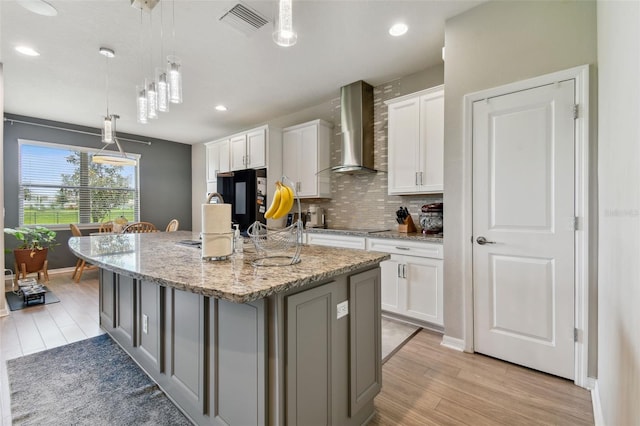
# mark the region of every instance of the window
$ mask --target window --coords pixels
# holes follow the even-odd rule
[[[40,142],[19,140],[20,149],[19,216],[20,225],[67,225],[71,223],[88,224],[98,224],[123,216],[130,221],[139,221],[139,211],[138,166],[115,166],[92,163],[92,156],[97,150],[89,148],[71,146]],[[139,155],[127,154],[128,156],[139,159]]]

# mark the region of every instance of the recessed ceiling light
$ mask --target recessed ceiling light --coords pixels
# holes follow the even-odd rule
[[[49,3],[43,0],[18,0],[18,4],[19,4],[26,9],[34,13],[45,16],[57,16],[57,10]]]
[[[397,23],[392,26],[389,30],[389,34],[393,36],[399,36],[403,35],[408,31],[408,27],[406,24],[402,23]]]
[[[218,105],[214,108],[218,111],[227,111],[227,107],[223,105]]]
[[[37,56],[41,55],[37,51],[30,47],[26,46],[16,46],[15,49],[18,52],[24,55],[31,56]]]
[[[115,57],[115,53],[114,50],[106,47],[100,47],[99,49],[99,53],[104,56],[108,58],[112,58]]]

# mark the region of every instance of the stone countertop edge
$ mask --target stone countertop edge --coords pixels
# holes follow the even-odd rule
[[[414,233],[404,233],[392,230],[374,232],[370,232],[354,230],[343,230],[319,228],[308,228],[304,232],[332,235],[357,236],[371,238],[398,239],[403,239],[422,242],[426,242],[439,244],[443,244],[443,234],[433,234],[429,235],[418,232]]]
[[[182,240],[196,240],[199,236],[188,231],[178,231],[169,233],[129,234],[98,236],[72,237],[69,241],[69,248],[75,255],[98,267],[133,278],[210,297],[241,303],[249,302],[368,267],[390,258],[386,253],[305,245],[301,249],[301,262],[295,265],[263,267],[250,264],[258,258],[251,242],[246,239],[244,253],[231,255],[226,261],[202,261],[200,248],[177,244]]]

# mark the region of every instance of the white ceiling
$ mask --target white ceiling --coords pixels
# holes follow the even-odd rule
[[[98,127],[106,110],[106,59],[97,52],[101,45],[114,49],[117,56],[109,61],[110,112],[120,115],[117,131],[193,144],[217,138],[337,97],[341,86],[362,79],[375,86],[440,63],[445,20],[479,4],[480,0],[348,1],[324,1],[293,0],[294,26],[298,33],[297,45],[287,48],[276,46],[271,37],[277,2],[264,0],[243,2],[267,17],[271,22],[249,37],[218,20],[236,1],[161,0],[150,15],[140,11],[130,6],[130,0],[47,0],[59,11],[56,17],[41,16],[28,11],[15,1],[2,0],[0,4],[2,49],[0,58],[4,64],[5,94],[5,112],[94,127]],[[175,54],[183,60],[184,104],[171,106],[171,111],[145,125],[136,123],[135,88],[161,61],[160,20],[163,15],[164,51],[172,48],[172,6],[175,10]],[[398,20],[409,24],[409,32],[403,37],[389,37],[388,28]],[[30,45],[42,54],[38,57],[23,56],[13,49],[20,44]],[[216,104],[225,104],[229,110],[222,113],[214,110]]]

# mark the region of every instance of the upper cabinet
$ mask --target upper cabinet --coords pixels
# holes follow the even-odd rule
[[[439,193],[443,193],[443,158],[444,136],[444,86],[442,85],[419,92],[384,102],[388,105],[388,193],[393,195]]]
[[[239,170],[255,168],[262,168],[266,167],[266,128],[262,127],[248,132],[235,135],[230,138],[230,154],[231,170]]]
[[[333,125],[323,120],[316,120],[283,129],[283,174],[293,181],[298,198],[329,198],[331,194],[329,173],[319,175],[318,172],[330,168],[330,144]]]
[[[218,141],[206,143],[206,169],[207,183],[213,183],[217,182],[217,174],[227,172],[230,170],[230,164],[229,139],[224,139]]]

